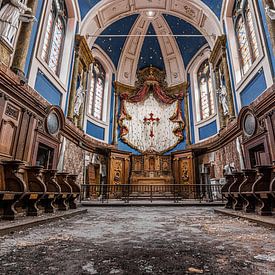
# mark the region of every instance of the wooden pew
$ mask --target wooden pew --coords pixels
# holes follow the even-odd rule
[[[233,207],[233,201],[234,203],[232,196],[229,195],[229,191],[230,187],[234,182],[234,178],[232,174],[225,174],[224,176],[226,180],[226,182],[222,188],[221,187],[221,192],[224,197],[225,197],[227,201],[225,207],[225,208],[232,209]]]
[[[229,191],[228,189],[229,196],[231,196],[233,200],[233,209],[236,210],[242,210],[243,202],[241,197],[239,193],[239,188],[242,183],[243,183],[244,179],[244,173],[242,172],[233,172],[233,175],[234,181],[229,187]]]
[[[45,212],[48,213],[53,213],[59,208],[58,205],[54,205],[58,202],[57,198],[62,197],[61,190],[61,188],[57,182],[56,177],[57,170],[47,170],[47,169],[42,171],[43,179],[45,184],[47,188],[47,193],[50,195],[45,200],[43,199],[41,200],[42,204],[45,208]]]
[[[2,219],[9,220],[13,220],[20,214],[16,208],[17,203],[21,203],[24,197],[27,193],[27,186],[24,181],[23,175],[24,171],[22,169],[24,162],[15,160],[11,161],[1,161],[4,168],[4,190],[0,190],[0,208],[2,208]],[[19,209],[23,206],[19,205]]]
[[[69,176],[68,174],[67,181],[70,186],[71,186],[73,194],[72,195],[69,199],[69,208],[71,209],[75,209],[77,208],[76,201],[75,203],[76,199],[80,196],[81,189],[79,185],[78,185],[76,181],[77,181],[78,175],[76,175],[70,174]]]
[[[252,190],[254,196],[257,200],[256,209],[258,214],[265,216],[269,216],[272,215],[272,206],[273,196],[270,187],[272,177],[272,173],[273,169],[272,166],[257,166],[257,175],[258,175],[257,179],[253,185]]]
[[[68,210],[69,208],[69,200],[70,198],[73,194],[72,187],[68,184],[67,179],[69,173],[64,173],[58,173],[56,174],[57,182],[61,189],[62,196],[58,197],[57,199],[58,209],[64,211]]]
[[[44,212],[44,209],[39,209],[38,204],[41,199],[46,195],[47,189],[42,179],[42,172],[41,174],[43,167],[41,166],[25,166],[26,174],[27,193],[24,198],[25,206],[26,204],[27,214],[29,216],[37,216],[43,212]]]
[[[240,186],[239,189],[239,194],[240,196],[243,200],[243,210],[248,213],[256,211],[255,210],[255,198],[253,195],[252,191],[252,187],[256,180],[257,175],[257,171],[253,169],[245,169],[242,171],[244,174],[244,180]]]
[[[273,198],[272,199],[272,212],[275,213],[275,160],[273,163],[273,168],[272,179],[270,185],[270,192]]]

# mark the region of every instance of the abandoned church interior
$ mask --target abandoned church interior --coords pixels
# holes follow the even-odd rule
[[[0,250],[0,274],[261,274],[275,274],[275,234],[268,228],[255,226],[244,219],[254,219],[275,229],[275,0],[0,0],[0,237],[0,243],[4,246]],[[240,235],[241,248],[247,242],[254,246],[249,251],[255,251],[254,260],[248,263],[237,254],[231,259],[227,249],[234,252],[234,245],[212,252],[210,247],[196,245],[191,249],[201,249],[186,262],[180,244],[180,236],[199,223],[206,237],[220,227],[221,242]],[[133,226],[133,232],[123,231],[123,235],[145,234],[139,226],[146,226],[147,235],[157,239],[161,234],[153,230],[159,227],[157,219],[173,219],[174,238],[164,235],[161,246],[166,257],[158,255],[153,244],[148,242],[145,249],[131,257],[123,249],[123,237],[115,232],[119,222]],[[49,252],[46,236],[56,236],[56,246],[72,242],[67,258],[60,249],[56,259],[64,259],[64,264],[44,264],[38,248],[41,240]],[[98,240],[98,253],[86,249],[92,243],[105,236],[110,242],[104,248]],[[169,248],[169,237],[176,244],[183,266],[180,266]],[[45,224],[35,232],[27,231],[28,223],[39,223]],[[86,246],[83,242],[74,243],[66,234],[80,239],[89,235]],[[117,255],[111,239],[112,233],[119,243]],[[58,225],[64,214],[73,218]],[[215,226],[214,230],[207,218],[209,214]],[[231,234],[223,228],[222,224],[233,230]],[[200,238],[197,232],[190,231],[191,236]],[[250,233],[257,237],[251,241],[247,239]],[[164,257],[162,262],[154,263],[157,257]],[[8,238],[15,238],[21,245],[15,244]],[[223,253],[223,260],[217,261],[219,253]],[[89,252],[94,260],[87,263]],[[99,236],[105,228],[109,234]],[[82,257],[77,264],[72,259]],[[26,235],[20,237],[17,230]],[[35,262],[36,254],[41,262]],[[213,255],[206,261],[203,257]],[[64,228],[64,234],[57,228]],[[233,219],[241,216],[244,220]],[[27,260],[19,264],[23,257]],[[91,223],[89,231],[86,224]]]

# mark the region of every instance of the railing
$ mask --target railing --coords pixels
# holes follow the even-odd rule
[[[82,185],[81,192],[81,200],[87,201],[91,201],[95,200],[98,201],[107,202],[110,200],[121,200],[127,203],[131,200],[139,200],[143,199],[151,201],[156,200],[171,200],[175,202],[178,202],[186,200],[191,200],[212,202],[217,201],[223,201],[223,197],[221,193],[222,185],[218,184],[199,185],[179,184],[161,185],[155,184],[147,185],[135,185],[131,184],[119,185],[109,185],[106,184],[102,185]]]

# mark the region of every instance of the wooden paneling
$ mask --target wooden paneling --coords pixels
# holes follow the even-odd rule
[[[6,101],[5,104],[4,111],[1,119],[0,132],[0,153],[2,156],[11,157],[13,153],[13,151],[15,147],[17,132],[18,127],[20,122],[21,112],[20,108],[17,107],[10,103],[11,102]]]
[[[115,151],[111,151],[109,155],[109,167],[108,180],[108,184],[127,184],[129,183],[130,169],[130,154],[128,153],[124,153]]]
[[[178,184],[196,184],[195,175],[195,170],[194,153],[191,151],[184,151],[177,153],[173,154],[173,171],[175,179],[175,183]]]
[[[141,156],[132,156],[132,165],[133,169],[131,172],[131,178],[130,180],[131,184],[173,184],[174,182],[172,171],[171,158],[170,156],[165,156],[154,153],[149,153]]]

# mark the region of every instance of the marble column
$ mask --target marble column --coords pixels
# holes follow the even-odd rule
[[[185,120],[186,126],[185,124],[186,138],[186,144],[187,146],[191,145],[190,132],[190,128],[189,111],[189,103],[188,105],[189,97],[188,89],[186,86],[186,89],[184,93],[184,110]]]
[[[78,77],[80,60],[79,53],[79,49],[77,48],[76,47],[75,52],[74,65],[72,78],[71,85],[69,100],[68,108],[68,112],[67,117],[72,121],[73,121],[74,115],[74,107],[76,94],[77,82]]]
[[[227,49],[223,48],[222,57],[222,63],[224,75],[225,80],[225,84],[227,93],[228,104],[229,112],[229,120],[231,120],[235,118],[235,110],[234,105],[233,92],[231,87],[231,83],[229,71],[226,54],[226,50]]]
[[[19,34],[14,53],[12,65],[12,70],[17,74],[23,78],[25,78],[25,74],[24,72],[26,61],[27,55],[28,53],[31,36],[33,24],[33,22],[23,22],[21,23],[21,27],[19,30]],[[28,7],[32,9],[32,14],[35,15],[38,3],[38,0],[28,0],[27,5]]]
[[[269,33],[271,40],[273,49],[273,53],[275,56],[275,20],[271,20],[271,19],[266,13],[266,18],[269,31]],[[273,0],[263,0],[263,3],[264,7],[270,6],[269,7],[274,10],[275,10],[275,6]]]
[[[78,128],[83,129],[84,118],[85,112],[86,101],[87,93],[87,79],[88,73],[87,68],[84,68],[82,74],[82,85],[85,92],[84,98],[79,111],[78,124]]]
[[[117,86],[115,89],[115,103],[114,110],[115,110],[114,114],[114,118],[113,135],[113,140],[112,144],[115,145],[119,144],[118,143],[118,137],[117,133],[118,129],[118,124],[119,110],[118,105],[119,101],[119,97],[117,89]]]

